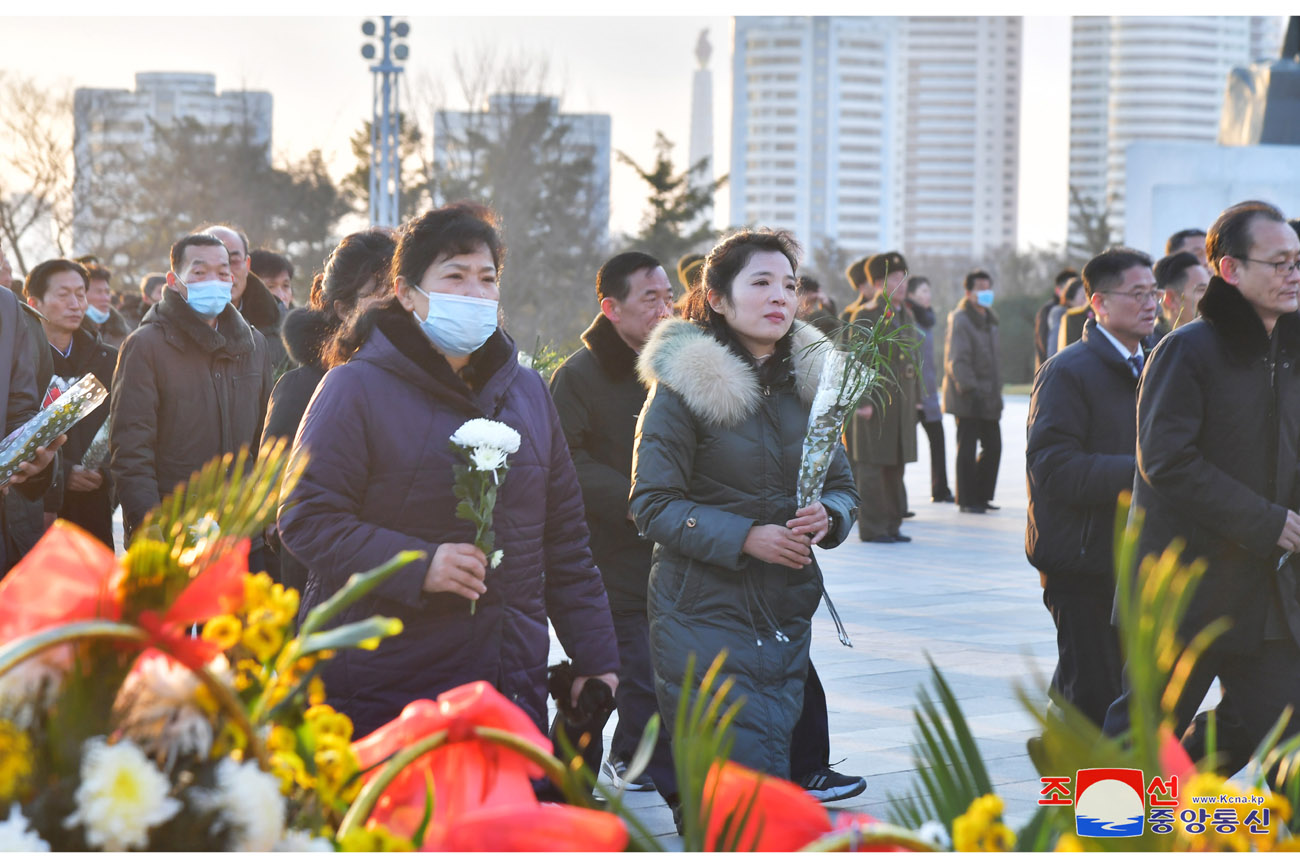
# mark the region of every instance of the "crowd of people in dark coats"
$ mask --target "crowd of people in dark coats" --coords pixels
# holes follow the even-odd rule
[[[867,782],[831,769],[825,696],[810,656],[812,617],[825,590],[814,549],[839,546],[856,525],[863,542],[907,543],[903,467],[917,458],[917,425],[930,439],[932,499],[974,515],[990,512],[1000,458],[1002,393],[992,275],[973,269],[948,320],[942,363],[936,363],[931,285],[895,250],[855,260],[846,274],[858,297],[839,314],[815,278],[798,274],[800,248],[787,232],[741,229],[676,265],[687,291],[677,298],[664,264],[642,251],[616,254],[595,275],[597,315],[548,382],[523,359],[504,325],[511,297],[498,286],[506,256],[495,214],[479,204],[461,203],[426,212],[396,230],[373,228],[344,237],[314,277],[306,306],[294,308],[292,264],[228,226],[210,225],[174,243],[167,272],[146,276],[136,305],[111,305],[110,271],[92,257],[43,261],[0,300],[0,396],[7,433],[88,373],[109,387],[109,401],[20,467],[0,508],[6,571],[59,515],[113,546],[113,510],[120,506],[127,539],[156,505],[209,459],[286,438],[307,459],[301,477],[249,559],[303,595],[302,611],[404,550],[423,553],[342,617],[350,622],[376,614],[399,618],[405,629],[375,650],[344,650],[324,670],[329,699],[363,735],[395,717],[409,701],[486,679],[546,730],[550,628],[572,663],[571,703],[589,688],[607,689],[619,714],[608,756],[587,752],[619,788],[656,791],[678,806],[669,722],[717,655],[743,704],[734,721],[733,760],[800,784],[820,801],[858,795]],[[1190,676],[1174,715],[1192,757],[1206,757],[1205,719],[1194,715],[1215,676],[1222,682],[1217,761],[1225,775],[1240,767],[1286,706],[1300,704],[1300,585],[1288,558],[1300,547],[1300,313],[1300,233],[1272,206],[1248,201],[1225,211],[1208,232],[1179,232],[1158,264],[1140,251],[1115,247],[1060,275],[1034,326],[1038,363],[1028,418],[1026,550],[1059,636],[1052,700],[1071,703],[1111,735],[1128,727],[1124,661],[1114,625],[1113,525],[1123,492],[1144,515],[1139,552],[1159,554],[1176,538],[1207,564],[1182,626],[1185,640],[1224,615],[1229,627]],[[884,375],[851,416],[819,500],[798,509],[795,490],[808,417],[823,359],[848,328],[886,325],[898,335],[880,360]],[[475,526],[459,516],[452,434],[473,419],[497,420],[520,435],[495,501],[496,558],[475,545]],[[665,718],[644,776],[628,769],[651,715]],[[941,412],[957,417],[956,491],[949,486]],[[102,430],[109,441],[106,461],[87,459]],[[13,281],[0,255],[0,285]]]

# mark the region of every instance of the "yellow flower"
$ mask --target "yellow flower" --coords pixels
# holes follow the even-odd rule
[[[338,791],[359,769],[359,764],[349,742],[344,739],[332,736],[324,736],[319,738],[314,758],[317,774],[323,786],[331,791]]]
[[[335,711],[328,705],[322,704],[309,708],[304,714],[304,719],[316,734],[320,738],[336,737],[346,742],[351,741],[353,730],[353,725],[350,719],[345,715]]]
[[[1060,838],[1054,850],[1057,853],[1080,853],[1086,851],[1078,837],[1070,833],[1065,833]]]
[[[266,573],[250,574],[244,576],[244,595],[243,610],[247,612],[263,607],[270,598],[273,581]]]
[[[0,801],[13,801],[19,791],[24,788],[33,768],[30,739],[26,733],[8,721],[0,719]]]
[[[296,617],[299,606],[299,592],[295,589],[287,588],[279,584],[274,584],[271,589],[268,604],[285,623],[292,622]]]
[[[254,623],[250,623],[243,633],[241,643],[248,649],[263,663],[269,661],[281,647],[284,637],[282,629],[267,621],[261,621]]]
[[[339,840],[340,850],[344,852],[360,853],[383,852],[410,852],[415,850],[411,840],[392,835],[382,825],[376,825],[373,829],[355,828]]]
[[[953,842],[955,851],[977,851],[992,852],[1009,851],[1015,844],[1015,833],[1001,823],[1003,805],[1001,800],[996,794],[986,794],[975,800],[965,814],[955,819],[953,825]]]
[[[326,698],[325,688],[322,680],[318,677],[313,677],[308,686],[308,702],[313,707],[323,704]]]
[[[290,751],[277,751],[270,758],[271,773],[281,782],[280,789],[282,794],[286,796],[290,795],[295,784],[301,788],[308,789],[315,783],[311,776],[307,773],[304,762],[300,756]]]
[[[297,739],[295,733],[285,726],[277,725],[272,727],[267,739],[267,747],[274,752],[287,751],[291,752],[296,749]]]
[[[235,684],[236,690],[242,692],[247,690],[253,686],[262,684],[264,678],[262,667],[257,661],[250,659],[241,659],[236,663],[235,674]]]
[[[222,614],[205,623],[202,633],[203,640],[215,643],[223,652],[237,644],[240,639],[242,627],[240,622],[235,616]]]

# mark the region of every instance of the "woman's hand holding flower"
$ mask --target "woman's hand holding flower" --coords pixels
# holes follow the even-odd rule
[[[475,602],[486,589],[484,581],[487,565],[487,557],[475,544],[462,543],[444,543],[439,545],[431,561],[422,588],[427,592],[450,592],[464,597]]]
[[[809,544],[816,544],[822,540],[829,531],[830,526],[828,513],[820,500],[796,511],[795,518],[786,523],[786,527],[796,534],[811,537]]]
[[[762,561],[795,569],[801,569],[812,561],[810,556],[811,550],[806,536],[798,534],[786,527],[773,524],[767,524],[752,527],[749,531],[742,549],[743,553]]]

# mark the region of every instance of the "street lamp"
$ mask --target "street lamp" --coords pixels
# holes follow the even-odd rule
[[[369,192],[369,220],[372,225],[396,226],[400,220],[400,101],[398,83],[404,68],[400,63],[409,57],[408,45],[395,40],[403,40],[409,35],[410,27],[405,21],[393,22],[392,16],[382,16],[382,34],[379,39],[383,59],[369,67],[372,74],[372,111]],[[373,61],[378,52],[375,43],[365,42],[361,49],[362,58]],[[379,29],[373,20],[365,20],[361,28],[364,37],[375,37]]]

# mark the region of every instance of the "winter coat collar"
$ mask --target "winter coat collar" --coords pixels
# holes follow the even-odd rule
[[[660,382],[682,398],[690,410],[707,423],[725,427],[736,426],[755,412],[761,400],[759,373],[753,364],[722,344],[696,323],[679,319],[669,319],[656,326],[637,361],[638,376],[648,387]],[[810,406],[815,394],[822,365],[831,346],[816,328],[796,320],[793,326],[791,348],[796,388],[801,400]]]
[[[638,355],[621,337],[612,323],[602,313],[597,315],[592,324],[581,336],[583,342],[596,358],[609,376],[617,381],[635,373]]]
[[[1125,359],[1121,358],[1114,345],[1098,330],[1099,326],[1095,320],[1090,319],[1085,324],[1081,340],[1105,364],[1118,370],[1122,370],[1131,376],[1132,370]],[[1144,345],[1143,350],[1145,355],[1148,351]]]
[[[310,308],[295,308],[288,313],[282,325],[281,338],[289,357],[300,366],[308,366],[323,370],[322,358],[326,343],[334,336],[334,328],[324,312]]]
[[[457,399],[470,413],[495,416],[503,404],[508,387],[520,369],[513,340],[500,328],[472,355],[461,375],[457,375],[424,335],[410,314],[399,308],[379,310],[375,331],[354,358],[369,361],[394,373],[443,399]]]
[[[1230,355],[1239,363],[1246,363],[1268,355],[1270,339],[1258,314],[1237,288],[1215,275],[1198,305],[1201,316],[1219,335],[1224,342]],[[1300,353],[1300,314],[1290,313],[1278,318],[1275,328],[1280,348],[1287,348],[1293,353]]]
[[[244,292],[241,297],[239,311],[249,325],[261,331],[275,328],[279,324],[282,311],[278,301],[257,275],[249,272]]]
[[[83,326],[73,333],[72,344],[68,359],[72,366],[77,369],[85,369],[94,355],[104,353],[109,347],[98,333],[92,330],[83,322]],[[105,381],[105,385],[111,384]]]
[[[234,358],[251,352],[254,347],[253,332],[249,325],[229,303],[216,318],[217,328],[209,326],[174,289],[166,288],[161,301],[150,308],[141,324],[155,324],[161,327],[167,340],[178,348],[184,349],[188,341],[207,354],[223,353]]]
[[[978,327],[987,331],[991,325],[997,325],[999,321],[996,313],[990,308],[981,309],[968,297],[963,297],[958,305],[958,309],[965,311],[969,320]]]
[[[909,300],[905,302],[920,329],[928,331],[932,330],[936,323],[936,314],[933,307],[923,307]]]

